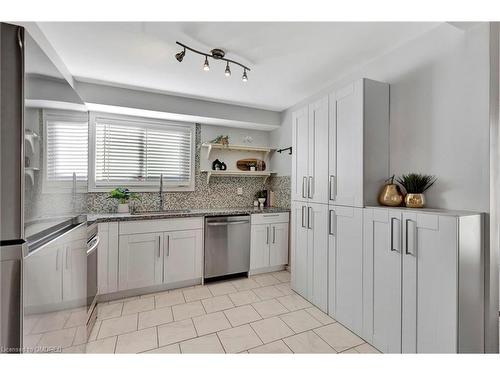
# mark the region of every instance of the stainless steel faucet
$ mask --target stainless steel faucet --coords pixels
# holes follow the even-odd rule
[[[160,177],[159,195],[159,211],[163,211],[163,175],[161,172]]]

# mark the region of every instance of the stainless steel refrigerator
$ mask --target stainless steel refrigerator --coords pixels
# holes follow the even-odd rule
[[[85,325],[87,321],[87,227],[85,213],[85,190],[87,183],[87,154],[72,151],[72,140],[80,145],[88,139],[88,114],[82,100],[44,51],[23,27],[0,22],[0,169],[0,292],[0,352],[58,352],[62,351],[83,352],[87,336]]]

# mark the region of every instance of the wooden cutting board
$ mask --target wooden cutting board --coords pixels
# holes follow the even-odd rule
[[[247,159],[242,159],[237,161],[236,165],[238,169],[244,171],[248,171],[250,170],[249,163],[254,163],[256,166],[256,170],[259,170],[257,166],[259,162],[262,163],[262,171],[266,170],[266,165],[264,161],[260,159],[249,158]]]

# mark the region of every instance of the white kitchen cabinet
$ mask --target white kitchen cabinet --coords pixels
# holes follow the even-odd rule
[[[292,280],[291,287],[298,293],[324,311],[327,312],[328,284],[328,257],[327,250],[328,206],[324,205],[311,203],[307,204],[293,201],[292,206]]]
[[[152,286],[162,284],[163,278],[163,253],[164,249],[163,242],[163,232],[152,233],[124,235],[119,235],[119,290],[125,290]]]
[[[269,265],[270,267],[284,265],[288,264],[289,224],[288,222],[284,223],[278,223],[270,225],[270,236]]]
[[[382,352],[425,353],[463,353],[484,351],[483,303],[482,242],[482,215],[455,211],[366,208],[365,213],[365,241],[364,294],[365,298],[364,329],[365,338]]]
[[[363,207],[367,204],[373,204],[377,202],[377,197],[380,186],[389,174],[389,84],[364,79],[360,79],[330,94],[329,99],[330,114],[329,118],[330,126],[329,130],[328,195],[330,204],[345,206]]]
[[[203,229],[196,229],[198,230],[165,232],[163,235],[164,246],[163,267],[163,283],[166,284],[191,280],[202,277],[202,272],[201,268],[203,252]]]
[[[82,237],[82,238],[74,240],[64,246],[64,251],[62,272],[63,282],[63,300],[66,301],[81,302],[82,297],[86,297],[87,293],[87,256],[86,237]],[[81,232],[84,236],[87,232]]]
[[[292,162],[292,200],[303,201],[308,201],[318,203],[328,203],[328,144],[329,116],[328,97],[325,97],[293,113],[292,118],[293,123],[292,138],[293,147]]]
[[[363,273],[363,209],[354,207],[330,206],[328,214],[328,285],[328,313],[338,321],[359,335],[361,335],[363,326],[362,320],[363,304],[363,287],[362,283]]]
[[[289,213],[277,213],[275,214],[253,214],[251,220],[251,239],[250,262],[250,273],[259,273],[269,271],[288,264],[289,224]]]

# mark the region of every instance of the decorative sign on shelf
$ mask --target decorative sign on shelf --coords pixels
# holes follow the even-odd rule
[[[266,169],[266,164],[264,160],[252,158],[247,158],[249,159],[242,159],[237,161],[236,165],[239,170],[246,171],[265,171]]]

